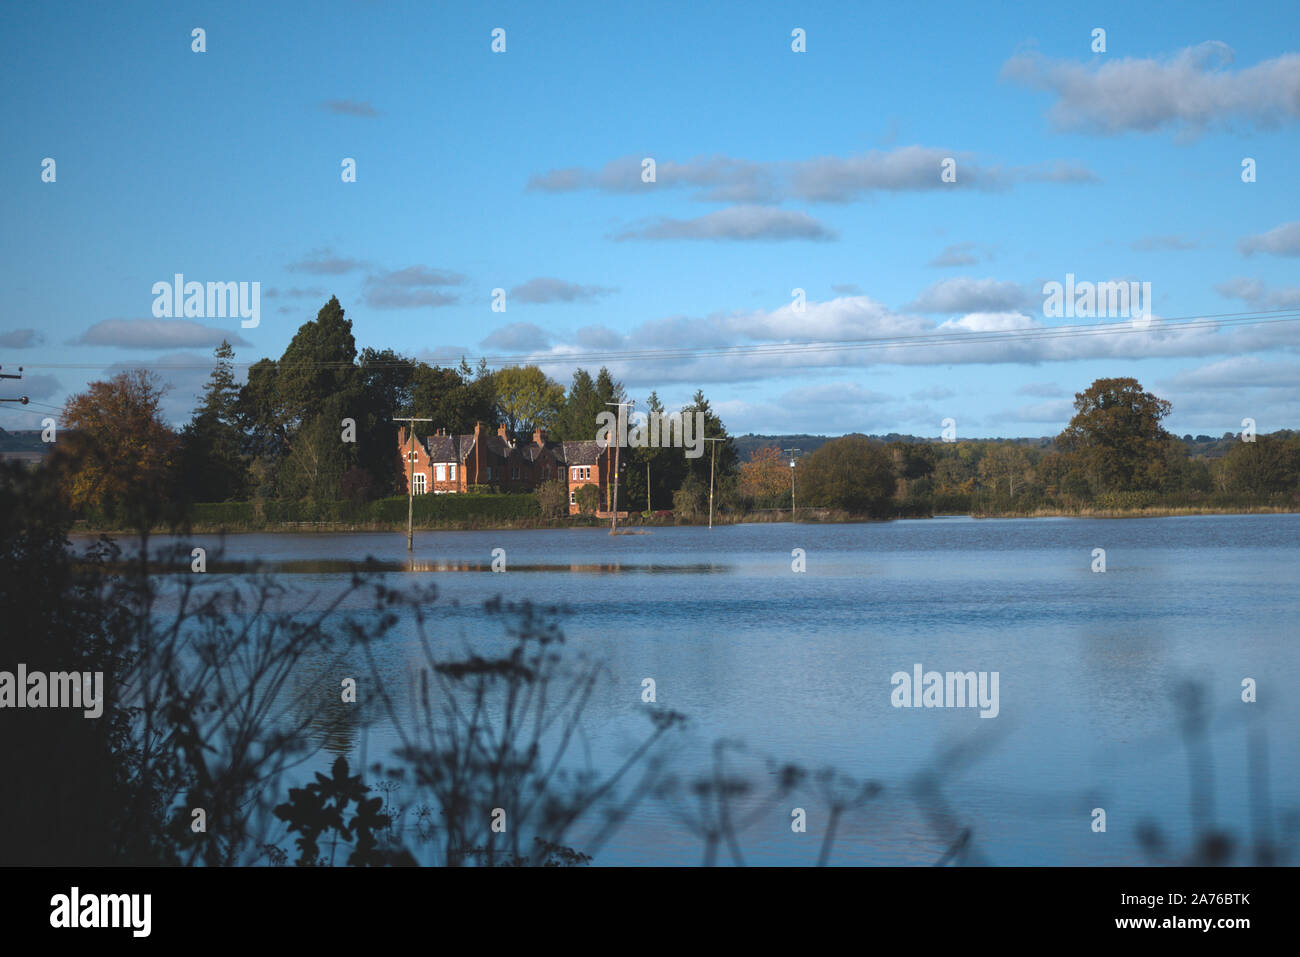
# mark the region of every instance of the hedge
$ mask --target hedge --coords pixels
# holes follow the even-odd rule
[[[460,493],[438,495],[430,494],[414,497],[414,519],[417,523],[459,521],[474,518],[494,520],[515,520],[541,518],[541,507],[534,494],[486,494]],[[400,496],[375,501],[369,504],[370,520],[393,523],[406,521],[408,509],[408,497]]]

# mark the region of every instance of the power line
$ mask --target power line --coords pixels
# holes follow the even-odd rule
[[[713,346],[578,353],[542,353],[493,356],[465,356],[467,362],[510,365],[529,363],[550,365],[589,362],[650,361],[747,356],[776,357],[828,352],[902,348],[935,348],[1010,341],[1035,342],[1101,336],[1215,330],[1300,321],[1300,312],[1289,310],[1266,311],[1152,319],[1139,326],[1132,320],[1008,330],[961,331],[837,340],[814,340],[729,346]],[[278,367],[339,368],[357,367],[355,363],[273,360]],[[44,363],[31,367],[53,369],[102,369],[103,363]],[[408,360],[365,363],[362,369],[404,368],[423,360]],[[158,371],[212,368],[209,364],[172,364],[156,367]],[[231,364],[247,367],[266,360]]]

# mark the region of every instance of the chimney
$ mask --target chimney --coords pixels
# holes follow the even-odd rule
[[[535,444],[541,447],[545,446],[547,439],[547,433],[546,429],[538,427],[535,431],[533,437]]]

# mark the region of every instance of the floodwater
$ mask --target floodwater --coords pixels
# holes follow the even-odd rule
[[[882,792],[840,820],[830,861],[839,864],[931,864],[943,856],[958,833],[969,832],[967,861],[995,864],[1135,864],[1148,862],[1137,837],[1140,826],[1159,829],[1172,856],[1185,855],[1196,831],[1194,793],[1206,824],[1247,845],[1259,838],[1296,847],[1300,789],[1300,658],[1296,644],[1300,586],[1300,514],[1110,520],[945,518],[883,523],[669,527],[613,537],[601,529],[417,533],[411,556],[403,534],[234,534],[225,540],[221,562],[260,562],[301,597],[324,601],[348,586],[351,564],[370,555],[389,586],[437,584],[440,598],[429,609],[431,633],[462,648],[499,629],[481,610],[491,597],[564,606],[565,652],[602,662],[607,670],[584,714],[576,754],[600,771],[614,768],[649,730],[644,680],[653,678],[656,703],[691,719],[675,737],[671,771],[687,780],[710,771],[714,740],[737,741],[727,768],[748,775],[760,793],[772,785],[767,759],[879,782]],[[811,783],[769,807],[759,805],[739,841],[747,864],[814,863],[828,820],[828,792]],[[596,855],[596,864],[695,864],[704,845],[690,825],[691,807],[647,798]],[[987,692],[996,673],[996,715],[991,707],[896,707],[894,675],[919,667],[922,672],[983,672]],[[322,767],[338,753],[380,761],[399,741],[389,721],[340,720],[341,703],[325,710],[313,727]],[[371,648],[384,682],[400,692],[425,663],[412,623],[405,621]],[[1191,686],[1200,690],[1206,734],[1189,749],[1182,721]],[[321,677],[322,694],[337,696],[338,673]],[[247,568],[214,561],[210,572],[240,575]],[[792,830],[796,807],[804,809],[807,831]],[[1242,701],[1246,678],[1255,682],[1255,702]],[[340,668],[368,673],[356,654]],[[215,552],[220,542],[207,536],[193,539]]]

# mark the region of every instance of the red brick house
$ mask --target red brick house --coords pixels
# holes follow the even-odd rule
[[[570,514],[578,514],[576,491],[584,485],[595,485],[598,490],[598,515],[609,516],[614,451],[612,447],[603,449],[594,441],[549,442],[545,429],[537,429],[529,443],[519,445],[511,440],[504,425],[494,435],[478,423],[473,434],[451,435],[439,430],[423,439],[417,434],[414,446],[415,458],[413,476],[407,456],[411,451],[410,437],[404,425],[398,430],[399,490],[405,490],[407,476],[411,474],[414,495],[466,492],[473,486],[484,486],[501,492],[530,492],[546,481],[559,478],[567,483]]]

